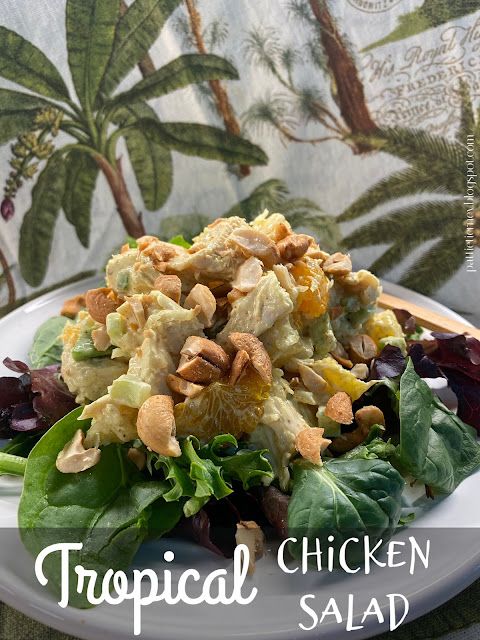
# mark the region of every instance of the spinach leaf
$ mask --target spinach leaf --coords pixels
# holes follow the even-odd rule
[[[0,451],[1,452],[26,458],[34,446],[38,441],[42,435],[35,433],[23,432],[25,433],[20,433],[11,439]]]
[[[42,324],[35,333],[33,343],[29,353],[29,357],[32,364],[32,368],[36,369],[60,362],[63,346],[60,336],[66,323],[68,322],[68,318],[61,316],[57,316],[49,319]]]
[[[382,539],[387,541],[398,524],[401,511],[401,496],[405,483],[398,471],[388,462],[377,459],[368,460],[362,459],[338,459],[326,462],[322,467],[302,460],[293,464],[293,488],[288,510],[288,524],[289,536],[297,537],[297,542],[290,545],[290,551],[295,558],[301,557],[302,538],[307,538],[314,549],[313,541],[317,539],[326,544],[329,536],[334,536],[334,542],[328,541],[329,546],[337,550],[347,538],[356,537],[361,539],[368,534],[372,542]],[[349,544],[347,559],[353,563],[361,561],[363,550]]]
[[[77,408],[59,421],[44,435],[31,452],[27,462],[23,489],[18,516],[22,541],[30,552],[36,556],[46,546],[60,542],[83,542],[82,551],[70,552],[70,569],[72,573],[70,603],[78,607],[89,607],[84,593],[78,594],[73,587],[76,583],[73,568],[78,564],[97,571],[100,577],[110,568],[125,570],[131,563],[140,545],[149,532],[149,522],[152,504],[156,503],[157,521],[162,508],[161,499],[170,486],[165,482],[145,478],[127,458],[125,447],[114,444],[103,447],[99,464],[81,473],[73,474],[62,474],[56,469],[55,462],[57,454],[72,437],[78,428],[86,429],[90,422],[77,420],[83,408]],[[60,579],[60,556],[56,553],[49,555],[44,564],[44,570],[53,588],[58,590]],[[174,521],[169,512],[168,522]]]
[[[426,383],[416,373],[410,358],[400,381],[400,441],[395,458],[395,462],[399,468],[440,493],[451,493],[467,476],[480,467],[480,446],[477,442],[475,430],[464,422],[444,405],[433,393]]]

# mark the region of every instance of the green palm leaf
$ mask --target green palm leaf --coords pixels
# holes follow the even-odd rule
[[[417,230],[416,234],[406,237],[402,237],[400,241],[396,242],[377,259],[370,265],[369,269],[379,276],[386,274],[390,270],[397,266],[402,260],[406,258],[413,249],[425,242],[435,237],[430,230],[426,231],[422,228]],[[438,235],[442,233],[442,229],[438,227]]]
[[[71,151],[66,159],[66,172],[65,187],[62,201],[62,205],[66,218],[74,227],[79,240],[84,247],[88,248],[89,243],[91,220],[91,204],[99,170],[97,164],[90,155],[82,152]]]
[[[410,167],[394,173],[378,182],[365,192],[355,201],[337,218],[338,223],[356,219],[371,211],[376,207],[398,198],[426,193],[447,193],[448,189],[445,184],[443,172],[439,175],[433,171],[425,172],[415,167]],[[457,184],[457,188],[450,190],[453,195],[461,192],[461,185]]]
[[[68,90],[62,78],[55,67],[42,51],[18,34],[0,25],[0,76],[12,81],[42,95],[62,101],[69,98]]]
[[[461,79],[460,82],[459,94],[461,99],[461,108],[459,129],[456,136],[458,141],[462,144],[466,144],[467,135],[473,135],[475,130],[475,121],[472,103],[469,88],[466,82]]]
[[[152,212],[161,208],[170,194],[173,182],[173,168],[171,151],[144,133],[141,128],[131,128],[124,134],[130,159],[142,197],[145,207]],[[145,102],[123,107],[116,115],[116,122],[122,126],[130,125],[142,118],[156,119],[156,114]]]
[[[88,109],[92,108],[95,102],[103,76],[110,58],[115,34],[115,26],[118,18],[120,4],[119,0],[67,0],[66,11],[66,23],[68,58],[70,69],[77,94],[82,105]]]
[[[270,179],[256,187],[248,196],[237,203],[224,213],[223,217],[237,216],[245,218],[250,221],[259,214],[266,208],[272,211],[277,211],[288,195],[288,190],[285,184],[282,180],[274,179]]]
[[[310,231],[315,237],[321,249],[331,252],[337,251],[342,249],[342,238],[339,226],[335,217],[324,214],[319,214],[311,211],[302,210],[291,213],[282,211],[294,229],[304,228]]]
[[[212,126],[193,123],[179,122],[162,123],[151,119],[142,119],[137,121],[137,127],[154,140],[160,144],[184,154],[214,160],[218,160],[230,164],[264,165],[268,163],[268,158],[261,148],[245,139],[231,134],[221,129]]]
[[[346,247],[351,249],[360,247],[386,243],[391,239],[397,241],[416,236],[420,229],[430,233],[430,237],[434,237],[452,220],[456,220],[460,230],[463,219],[462,200],[456,199],[445,201],[425,201],[393,211],[389,214],[374,220],[362,226],[354,231],[343,240]]]
[[[55,224],[62,204],[62,199],[65,187],[66,164],[60,152],[56,152],[50,157],[32,190],[32,200],[30,209],[24,215],[20,231],[19,248],[19,261],[22,275],[26,282],[32,286],[39,286],[44,279],[48,264]]]
[[[388,153],[408,163],[426,174],[432,171],[438,176],[442,176],[442,181],[447,191],[458,193],[458,186],[464,178],[463,174],[464,152],[463,146],[457,142],[451,141],[423,130],[402,128],[379,129],[374,135],[365,137],[358,137],[358,141],[366,142],[375,149]]]
[[[167,240],[176,236],[181,235],[189,242],[204,229],[204,227],[212,222],[212,216],[199,213],[187,213],[168,216],[162,219],[160,227],[160,237]]]
[[[235,68],[225,59],[215,55],[201,54],[187,54],[177,58],[159,69],[150,74],[135,85],[131,89],[120,94],[113,98],[112,103],[118,105],[124,105],[164,95],[185,87],[193,83],[199,83],[210,80],[219,79],[238,79],[238,74]]]
[[[147,53],[158,37],[166,20],[182,0],[135,0],[128,8],[124,15],[120,17],[116,29],[111,58],[102,81],[102,92],[109,96],[119,83]]]
[[[17,136],[18,134],[31,129],[35,115],[43,108],[49,104],[47,101],[43,100],[39,97],[19,92],[6,89],[0,89],[0,145]]]
[[[400,281],[402,285],[420,292],[426,295],[430,295],[451,278],[464,263],[464,239],[463,234],[454,234],[458,227],[451,227],[444,230],[445,236],[431,247],[408,271]]]

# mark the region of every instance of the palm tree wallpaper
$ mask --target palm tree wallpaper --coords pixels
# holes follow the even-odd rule
[[[293,225],[316,235],[326,250],[350,250],[355,262],[417,291],[435,296],[460,311],[474,313],[477,306],[460,294],[459,283],[478,296],[479,279],[465,281],[465,239],[466,139],[475,139],[475,163],[480,166],[478,84],[469,56],[474,54],[474,38],[463,42],[464,57],[447,73],[448,59],[435,58],[435,69],[445,70],[443,82],[453,98],[456,122],[448,131],[437,131],[426,117],[424,128],[390,127],[370,108],[371,80],[363,65],[366,50],[380,63],[401,69],[402,58],[412,45],[434,50],[445,29],[473,31],[480,16],[480,2],[425,0],[408,13],[403,2],[379,15],[362,13],[351,3],[328,0],[280,0],[276,3],[216,0],[39,0],[46,22],[36,27],[27,0],[19,0],[11,17],[5,11],[0,20],[0,180],[3,185],[0,210],[0,310],[2,314],[45,291],[93,273],[125,237],[156,233],[167,239],[180,233],[190,240],[204,225],[219,215],[241,215],[249,219],[265,208],[283,213]],[[476,244],[480,244],[480,196],[476,187],[473,207]],[[428,77],[433,61],[415,69],[416,78]]]

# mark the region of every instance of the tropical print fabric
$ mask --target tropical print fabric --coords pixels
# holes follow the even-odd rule
[[[253,217],[265,208],[283,213],[295,227],[316,235],[327,251],[337,248],[351,252],[356,267],[370,267],[380,276],[429,295],[479,322],[480,217],[477,169],[480,165],[479,80],[480,0],[159,0],[18,0],[14,3],[0,0],[0,177],[3,187],[0,224],[0,314],[51,288],[85,277],[104,265],[109,255],[129,237],[153,233],[167,239],[181,233],[187,240],[220,214]]]

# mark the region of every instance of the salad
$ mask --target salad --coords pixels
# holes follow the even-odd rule
[[[316,539],[333,535],[338,546],[349,537],[366,535],[384,542],[407,521],[402,496],[407,483],[424,487],[428,498],[450,493],[480,466],[480,450],[476,430],[480,429],[480,342],[465,335],[425,333],[405,311],[378,310],[376,301],[382,289],[376,276],[365,270],[353,271],[349,255],[325,253],[311,236],[294,232],[283,215],[266,211],[250,222],[238,217],[217,219],[189,244],[181,236],[166,242],[149,235],[128,242],[106,264],[105,285],[66,301],[60,316],[48,320],[36,333],[30,354],[31,365],[8,359],[4,363],[20,376],[0,378],[0,437],[11,439],[0,454],[0,472],[25,476],[18,517],[23,543],[35,555],[52,542],[68,539],[83,542],[80,561],[98,572],[129,567],[142,541],[161,536],[185,536],[215,552],[229,556],[239,541],[250,546],[252,563],[262,552],[264,535]],[[447,408],[422,378],[443,378],[457,397],[457,412]],[[59,565],[53,562],[45,571],[58,578]],[[288,546],[293,558],[301,554],[300,543]],[[76,605],[86,606],[82,594],[76,594]]]

